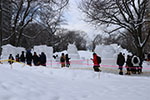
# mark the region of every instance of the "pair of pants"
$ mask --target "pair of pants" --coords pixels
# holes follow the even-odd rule
[[[61,62],[61,67],[65,67],[65,62]]]
[[[94,71],[96,72],[100,72],[100,66],[93,66]]]

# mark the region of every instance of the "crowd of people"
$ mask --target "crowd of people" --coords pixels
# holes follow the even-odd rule
[[[141,74],[142,72],[142,63],[144,59],[140,59],[138,56],[134,55],[130,56],[132,55],[127,55],[127,59],[125,59],[125,54],[122,54],[121,51],[118,55],[117,60],[117,62],[116,62],[119,67],[119,74],[122,75],[123,75],[123,66],[125,65],[127,72],[125,73],[126,75],[137,74],[135,73]],[[34,52],[33,56],[30,50],[27,50],[26,55],[25,57],[25,53],[26,52],[22,51],[21,55],[17,54],[15,57],[15,60],[14,57],[13,58],[12,54],[10,54],[9,59],[8,63],[9,62],[11,65],[14,61],[14,60],[18,62],[26,63],[31,66],[32,66],[32,62],[35,66],[37,66],[41,65],[46,66],[46,56],[44,52],[43,52],[39,55],[38,56],[36,52]],[[70,61],[71,57],[70,59],[67,53],[66,55],[63,53],[62,52],[61,57],[58,57],[58,55],[52,57],[57,60],[55,61],[60,63],[62,68],[65,67],[70,67]],[[93,67],[94,71],[98,72],[102,71],[100,69],[101,57],[100,57],[95,53],[93,53],[93,58],[90,59],[93,61],[94,65]],[[150,61],[150,54],[148,54],[146,60],[149,61]]]
[[[118,55],[117,60],[117,64],[119,67],[119,71],[120,69],[119,74],[122,75],[123,75],[123,67],[125,63],[125,66],[127,70],[127,71],[126,75],[137,74],[135,73],[141,74],[142,72],[142,64],[144,59],[137,57],[139,56],[134,55],[130,56],[132,55],[127,55],[127,59],[125,61],[125,57],[123,53],[122,55],[121,51]],[[147,55],[147,60],[150,60],[150,54]]]
[[[25,57],[25,53],[23,50],[20,56],[19,55],[18,53],[15,57],[15,58],[11,55],[13,54],[10,54],[8,59],[10,60],[8,61],[10,65],[11,64],[15,62],[14,61],[25,63],[28,65],[32,66],[32,62],[35,66],[37,66],[41,65],[46,66],[46,56],[44,52],[43,52],[38,56],[36,52],[34,52],[33,56],[30,50],[27,50],[26,55]],[[62,69],[64,67],[70,67],[70,61],[71,57],[70,59],[67,53],[66,56],[63,52],[60,58],[57,56],[59,55],[53,56],[55,60],[56,58],[56,62],[60,62],[61,64]]]
[[[127,75],[136,74],[136,73],[141,74],[142,72],[142,66],[143,60],[146,60],[150,62],[150,54],[147,55],[146,59],[142,59],[135,55],[130,56],[132,55],[127,55],[127,59],[125,59],[125,54],[122,54],[121,51],[118,55],[117,60],[117,62],[116,62],[119,67],[119,74],[122,75],[123,75],[123,68],[124,64],[127,71],[125,74]],[[93,68],[95,72],[99,72],[101,71],[100,67],[101,59],[96,53],[93,53],[93,59],[91,59],[93,62],[94,63]]]
[[[15,61],[14,60],[18,62],[27,63],[27,65],[33,66],[32,65],[32,61],[35,66],[43,65],[41,66],[46,66],[46,56],[44,52],[41,52],[40,56],[39,54],[38,56],[36,52],[33,53],[35,54],[32,54],[30,50],[27,50],[26,55],[25,57],[25,53],[23,50],[20,56],[19,55],[18,53],[15,57],[15,60],[11,53],[9,56],[9,62],[8,60],[9,64],[11,64]]]

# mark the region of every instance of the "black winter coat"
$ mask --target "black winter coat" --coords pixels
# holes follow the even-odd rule
[[[33,61],[34,65],[38,65],[39,59],[40,58],[36,55],[33,56]]]
[[[66,57],[66,62],[68,63],[70,59],[69,57]]]
[[[117,60],[117,65],[122,66],[124,65],[125,61],[125,59],[123,55],[121,54],[119,54]]]
[[[126,63],[128,67],[132,67],[133,65],[131,59],[132,61],[132,57],[130,57],[132,56],[128,57]]]
[[[148,59],[149,61],[150,59],[150,55],[149,53],[147,57]]]
[[[24,54],[21,54],[20,59],[21,62],[25,62],[25,58]]]
[[[46,65],[46,55],[45,54],[41,54],[40,57],[40,64],[42,65]]]
[[[27,61],[32,61],[32,56],[31,52],[27,52],[26,57]]]

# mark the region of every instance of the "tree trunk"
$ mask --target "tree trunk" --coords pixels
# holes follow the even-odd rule
[[[20,43],[20,41],[22,37],[23,29],[21,29],[19,33],[19,35],[17,39],[16,46],[16,47],[21,46]]]
[[[9,43],[14,46],[16,46],[16,36],[17,32],[16,34],[14,29],[12,32],[13,33],[14,33],[12,37],[10,38]]]
[[[137,56],[141,59],[143,59],[143,47],[138,47],[137,50],[138,48],[137,52]]]
[[[0,0],[0,55],[1,57],[2,47],[2,5],[1,7],[2,3]]]

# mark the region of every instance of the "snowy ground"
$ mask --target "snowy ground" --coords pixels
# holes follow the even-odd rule
[[[101,72],[100,74],[100,78],[98,78],[98,73],[93,72],[93,70],[76,70],[65,68],[58,68],[44,67],[40,66],[36,67],[23,66],[22,64],[13,64],[13,68],[11,70],[11,66],[7,64],[0,64],[0,100],[149,100],[150,96],[149,94],[150,90],[150,77],[124,76]]]
[[[123,51],[127,56],[128,52],[115,45],[109,46],[100,46],[96,51],[102,50],[99,55],[102,57],[102,61],[101,65],[102,73],[95,73],[92,68],[93,63],[90,59],[93,53],[89,51],[78,51],[79,55],[80,55],[80,59],[71,59],[71,68],[61,68],[59,62],[52,58],[52,54],[48,57],[47,62],[47,67],[40,66],[36,67],[36,66],[29,67],[29,66],[23,64],[15,63],[11,66],[7,63],[7,61],[0,65],[0,100],[149,100],[150,96],[149,94],[150,90],[150,63],[146,62],[143,63],[143,73],[139,75],[133,75],[129,76],[125,75],[122,76],[118,75],[118,67],[116,64],[116,59],[118,52]],[[15,48],[7,44],[6,47],[4,45],[1,59],[6,60],[8,59],[8,52],[13,54],[14,56],[24,50],[23,48]],[[52,49],[39,47],[38,51],[40,52],[44,50],[47,55],[51,51],[52,53]],[[53,54],[58,54],[60,58],[61,52]],[[63,53],[67,54],[67,51],[63,51]],[[124,74],[126,71],[124,67]],[[109,51],[111,48],[111,52]]]

